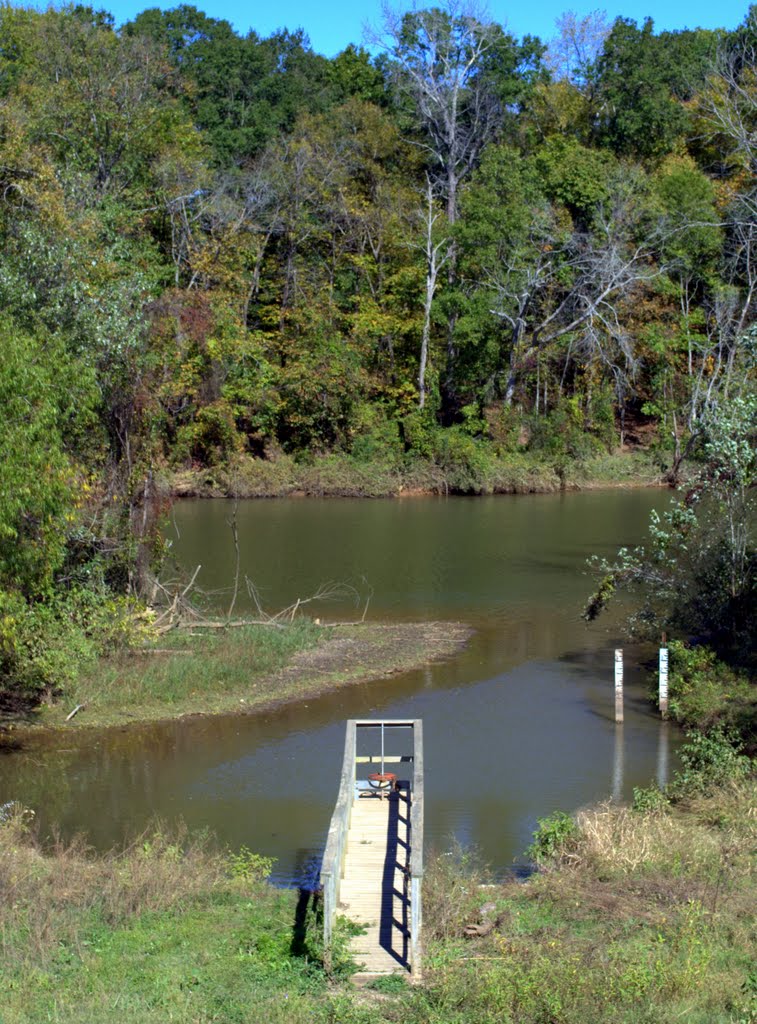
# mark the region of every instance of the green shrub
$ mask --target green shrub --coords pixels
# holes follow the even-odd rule
[[[414,410],[403,417],[401,422],[406,451],[413,456],[424,458],[431,458],[434,452],[436,436],[440,429],[433,415],[427,410]]]
[[[595,449],[600,446],[611,453],[618,440],[615,417],[615,406],[612,388],[608,385],[596,387],[588,404],[587,413],[587,427],[594,440]]]
[[[538,865],[544,867],[558,860],[574,846],[578,838],[578,828],[574,819],[564,812],[556,811],[550,815],[537,821],[537,828],[533,835],[535,841],[526,849],[526,855]]]
[[[656,783],[648,787],[633,787],[633,801],[632,806],[633,810],[642,813],[663,811],[669,805],[670,801],[666,793]]]
[[[140,645],[149,634],[149,619],[139,612],[139,607],[125,598],[115,597],[107,591],[99,592],[82,589],[48,601],[28,602],[16,593],[0,590],[0,710],[13,712],[27,710],[42,701],[50,700],[71,688],[83,671],[91,667],[98,656]]]
[[[583,416],[578,404],[578,398],[562,402],[545,416],[533,416],[528,419],[530,430],[529,449],[549,459],[562,463],[568,460],[582,462],[598,452],[601,447],[593,436],[584,431]]]
[[[481,437],[487,435],[488,431],[488,424],[481,406],[477,401],[464,406],[461,410],[462,421],[461,428],[468,435],[474,437]]]
[[[693,793],[706,793],[719,786],[734,780],[745,778],[751,770],[751,760],[741,752],[743,747],[739,738],[732,732],[718,726],[707,734],[696,732],[688,734],[687,742],[680,749],[681,766],[670,788],[674,796],[683,796]]]
[[[719,660],[712,650],[703,646],[691,647],[679,641],[671,641],[669,645],[670,662],[669,701],[670,712],[678,722],[706,732],[717,724],[736,731],[745,737],[753,733],[757,704],[754,684],[750,682],[746,675],[735,671]]]
[[[181,427],[178,431],[173,456],[177,463],[195,461],[209,467],[227,463],[230,457],[242,451],[242,439],[236,428],[233,411],[227,400],[221,399],[200,409],[196,414],[194,421]]]
[[[384,405],[370,406],[366,404],[360,407],[356,432],[351,447],[351,455],[357,462],[389,462],[395,464],[402,458],[403,448],[398,422],[390,417]]]
[[[275,858],[263,856],[253,852],[244,844],[238,851],[229,854],[229,863],[231,875],[248,882],[256,882],[263,881],[269,877],[275,862]]]
[[[438,428],[433,437],[432,460],[442,472],[446,490],[462,493],[490,493],[492,489],[493,461],[491,449],[485,444],[473,438],[460,427],[451,427],[446,429]]]

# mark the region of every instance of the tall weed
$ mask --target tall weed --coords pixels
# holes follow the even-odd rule
[[[475,851],[455,843],[450,851],[430,857],[426,868],[423,883],[424,934],[429,938],[444,940],[460,936],[465,926],[476,920],[481,902],[480,886],[488,876]]]
[[[135,916],[181,905],[213,889],[228,873],[224,857],[211,849],[206,837],[190,836],[183,826],[170,830],[158,824],[121,850],[102,855],[95,854],[80,835],[65,841],[59,835],[43,845],[26,813],[18,809],[0,828],[0,948],[6,963],[46,964],[62,942],[80,948],[83,932],[98,922],[112,928]]]

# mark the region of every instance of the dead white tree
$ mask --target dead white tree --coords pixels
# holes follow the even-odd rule
[[[230,522],[236,554],[235,574],[231,590],[231,602],[225,616],[221,618],[206,613],[203,609],[210,597],[217,601],[228,589],[207,594],[196,585],[202,566],[197,566],[188,581],[153,579],[153,610],[156,614],[151,627],[158,636],[177,630],[222,630],[252,625],[257,625],[281,628],[290,623],[309,605],[340,601],[358,606],[362,603],[361,590],[348,582],[327,582],[322,584],[311,594],[297,599],[274,613],[265,609],[258,588],[248,576],[244,575],[244,583],[249,599],[255,610],[252,616],[232,617],[240,589],[239,552],[236,522],[233,518]],[[365,621],[373,589],[369,587],[359,623]],[[346,625],[355,623],[341,622],[333,625]]]
[[[736,39],[725,40],[719,50],[701,100],[706,115],[710,123],[713,135],[720,135],[730,143],[731,155],[754,173],[757,168],[757,46],[754,42],[757,18],[752,7],[748,18],[752,23],[751,30],[737,34]]]
[[[712,408],[721,394],[725,399],[733,395],[753,371],[757,358],[754,341],[754,326],[757,321],[757,187],[754,183],[757,172],[757,47],[754,43],[757,15],[752,8],[742,30],[723,42],[718,52],[701,101],[713,138],[718,139],[735,169],[742,175],[745,171],[751,176],[731,202],[722,224],[725,238],[721,274],[724,283],[712,291],[705,304],[706,331],[697,341],[693,360],[689,356],[689,371],[692,383],[687,415],[689,431],[694,432],[700,419]]]
[[[606,10],[595,10],[582,17],[570,9],[554,20],[558,33],[549,43],[545,61],[555,77],[568,82],[580,89],[585,89],[590,81],[591,71],[600,54],[611,27]]]
[[[490,312],[509,326],[509,373],[504,392],[504,401],[508,406],[514,400],[520,366],[562,337],[570,336],[563,379],[570,359],[574,354],[601,361],[610,369],[619,391],[635,372],[636,364],[631,340],[618,315],[618,305],[641,283],[650,280],[660,272],[654,261],[654,249],[650,242],[634,246],[618,231],[616,217],[600,216],[594,233],[575,232],[562,239],[549,230],[549,221],[529,239],[530,259],[524,260],[524,251],[518,251],[512,263],[507,262],[489,270],[489,283],[497,299]]]
[[[449,252],[449,239],[446,235],[437,241],[435,228],[440,216],[436,203],[436,191],[430,176],[426,175],[426,186],[425,205],[420,215],[423,232],[423,243],[414,247],[421,249],[425,260],[426,273],[425,278],[424,311],[418,376],[419,392],[419,408],[424,409],[426,396],[426,373],[429,355],[432,307],[437,288],[439,274],[448,260]]]
[[[367,31],[368,39],[388,53],[398,92],[409,100],[416,122],[410,141],[427,153],[430,178],[445,202],[447,222],[452,226],[458,221],[459,187],[477,164],[484,147],[495,137],[503,121],[507,99],[514,100],[521,80],[520,51],[516,41],[471,0],[446,0],[444,4],[423,10],[415,6],[404,12],[384,4],[382,29]],[[456,359],[455,336],[456,313],[449,312],[447,328],[447,370],[443,388],[448,403],[452,401],[454,364]],[[446,247],[448,282],[454,287],[457,275],[457,251],[453,240]]]
[[[423,10],[413,7],[410,11],[402,12],[385,5],[383,9],[383,30],[370,33],[371,41],[383,46],[393,63],[396,85],[412,102],[422,134],[412,140],[427,152],[432,175],[443,191],[449,223],[457,220],[459,184],[474,167],[482,150],[499,128],[503,114],[502,107],[483,68],[486,59],[505,37],[500,26],[486,18],[482,8],[471,2],[448,1],[444,5]]]

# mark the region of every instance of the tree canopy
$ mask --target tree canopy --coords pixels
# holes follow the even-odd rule
[[[145,10],[120,28],[108,13],[79,5],[42,9],[0,7],[0,298],[2,302],[0,590],[32,610],[89,580],[128,597],[144,591],[159,544],[160,474],[186,467],[214,469],[240,458],[307,460],[331,452],[396,466],[413,459],[456,457],[470,467],[483,457],[525,454],[557,460],[648,440],[674,480],[687,453],[707,462],[703,430],[754,393],[757,306],[756,37],[754,8],[739,27],[657,33],[651,20],[562,17],[555,41],[519,38],[469,4],[450,3],[386,14],[369,51],[354,44],[330,60],[315,52],[302,30],[247,35],[193,6]]]

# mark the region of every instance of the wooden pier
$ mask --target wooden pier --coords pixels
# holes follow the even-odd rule
[[[422,721],[416,720],[348,720],[339,794],[330,826],[321,874],[325,946],[330,948],[336,916],[344,916],[364,929],[352,939],[351,950],[360,968],[357,979],[402,972],[419,978],[421,966],[421,886],[423,870],[423,764]],[[399,738],[412,740],[410,753],[389,753]],[[360,740],[368,736],[374,749],[360,754]]]

